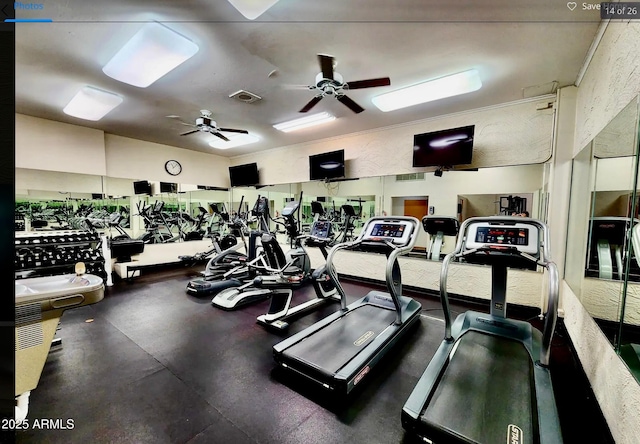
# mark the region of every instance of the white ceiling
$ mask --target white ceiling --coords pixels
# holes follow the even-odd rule
[[[554,0],[493,0],[487,1],[437,0],[281,0],[255,21],[247,20],[225,0],[157,0],[67,1],[45,3],[45,11],[17,13],[17,17],[52,17],[53,24],[16,24],[16,112],[99,129],[115,134],[200,151],[232,156],[513,101],[545,93],[554,80],[561,87],[574,83],[599,25],[598,12],[569,11],[565,3]],[[138,88],[111,79],[102,72],[102,67],[146,21],[158,20],[193,40],[201,48],[195,56],[147,88]],[[327,111],[339,118],[333,122],[297,132],[281,133],[271,125],[302,116],[298,110],[314,96],[312,91],[286,89],[287,84],[311,84],[319,70],[317,53],[333,54],[338,62],[336,69],[348,81],[389,76],[392,86],[350,91],[348,95],[366,110],[357,115],[331,97],[324,98],[311,112]],[[473,93],[386,113],[378,110],[370,101],[373,96],[431,78],[474,68],[479,70],[484,87]],[[211,110],[218,126],[245,129],[261,138],[258,143],[228,150],[212,149],[207,142],[215,136],[201,133],[180,137],[187,127],[165,116],[176,115],[193,122],[202,108]],[[61,110],[82,86],[89,85],[121,94],[125,102],[97,123],[67,116]],[[243,88],[264,98],[250,105],[228,98],[230,94]]]

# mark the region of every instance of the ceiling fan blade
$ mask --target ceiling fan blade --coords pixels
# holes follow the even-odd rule
[[[180,116],[176,115],[168,115],[164,117],[170,118],[176,120],[180,121],[178,122],[184,125],[195,127],[196,125],[183,121]]]
[[[322,96],[316,96],[303,107],[299,112],[303,113],[307,112],[315,106],[322,98]]]
[[[192,130],[194,131],[190,131],[185,133],[180,134],[180,136],[183,136],[198,132],[198,130]]]
[[[284,85],[280,85],[282,89],[287,90],[305,90],[316,89],[316,86],[312,86],[299,84],[282,84]]]
[[[323,54],[318,54],[318,57],[323,77],[324,78],[332,80],[334,79],[334,73],[333,69],[334,59],[332,56]]]
[[[240,129],[224,128],[219,128],[219,131],[229,132],[245,134],[248,134],[248,132],[249,131]]]
[[[347,96],[345,95],[339,95],[341,96],[336,96],[336,98],[355,113],[359,113],[365,110],[363,108]]]
[[[212,132],[213,135],[216,136],[225,141],[229,141],[229,139],[223,135],[218,132]]]
[[[373,87],[386,86],[390,85],[390,78],[386,77],[384,78],[380,78],[363,80],[351,82],[346,82],[348,89],[357,89],[368,88]]]

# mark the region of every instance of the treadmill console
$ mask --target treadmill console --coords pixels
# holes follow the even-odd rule
[[[412,231],[412,224],[407,221],[399,221],[391,220],[389,221],[379,221],[369,224],[362,239],[363,242],[380,242],[387,241],[392,243],[397,246],[404,246],[409,244]]]
[[[539,248],[538,230],[536,226],[524,223],[506,224],[494,224],[483,222],[471,224],[468,228],[465,243],[465,249],[476,249],[484,247],[512,247],[523,253],[535,255],[539,253]]]

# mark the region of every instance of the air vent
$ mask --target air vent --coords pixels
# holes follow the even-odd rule
[[[236,92],[229,95],[229,97],[245,103],[252,103],[258,101],[262,99],[261,97],[255,94],[245,90],[240,90]]]
[[[406,174],[396,175],[396,181],[411,181],[424,180],[425,176],[425,175],[424,171],[419,173],[412,173]]]
[[[15,346],[15,351],[23,350],[29,348],[38,346],[43,344],[44,334],[41,323],[36,323],[16,328],[16,332],[17,340]]]

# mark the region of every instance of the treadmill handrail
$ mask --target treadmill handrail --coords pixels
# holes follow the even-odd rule
[[[540,352],[540,364],[548,367],[549,361],[551,340],[556,327],[559,295],[559,279],[556,264],[550,260],[550,237],[547,225],[537,220],[529,218],[500,216],[470,218],[464,221],[461,226],[455,249],[445,257],[442,264],[440,278],[440,297],[443,308],[445,320],[445,340],[452,341],[451,324],[447,287],[447,280],[449,265],[452,260],[462,257],[467,234],[467,226],[472,223],[484,223],[507,222],[520,223],[524,222],[536,226],[542,234],[542,258],[536,262],[547,269],[549,275],[548,282],[548,289],[547,308],[543,330],[542,346]]]
[[[408,216],[379,216],[370,218],[362,229],[357,239],[353,241],[337,244],[331,248],[327,257],[325,266],[340,296],[341,302],[341,309],[346,311],[347,303],[347,299],[346,294],[339,281],[337,273],[333,264],[333,259],[335,255],[339,250],[348,249],[353,249],[362,244],[369,225],[378,221],[406,221],[412,224],[412,232],[408,243],[404,246],[396,246],[389,242],[384,242],[384,244],[393,248],[387,259],[386,272],[387,283],[396,309],[397,316],[396,321],[401,323],[401,309],[398,297],[394,290],[390,276],[393,268],[393,264],[399,255],[405,254],[411,251],[416,243],[419,231],[420,223],[416,218]]]

